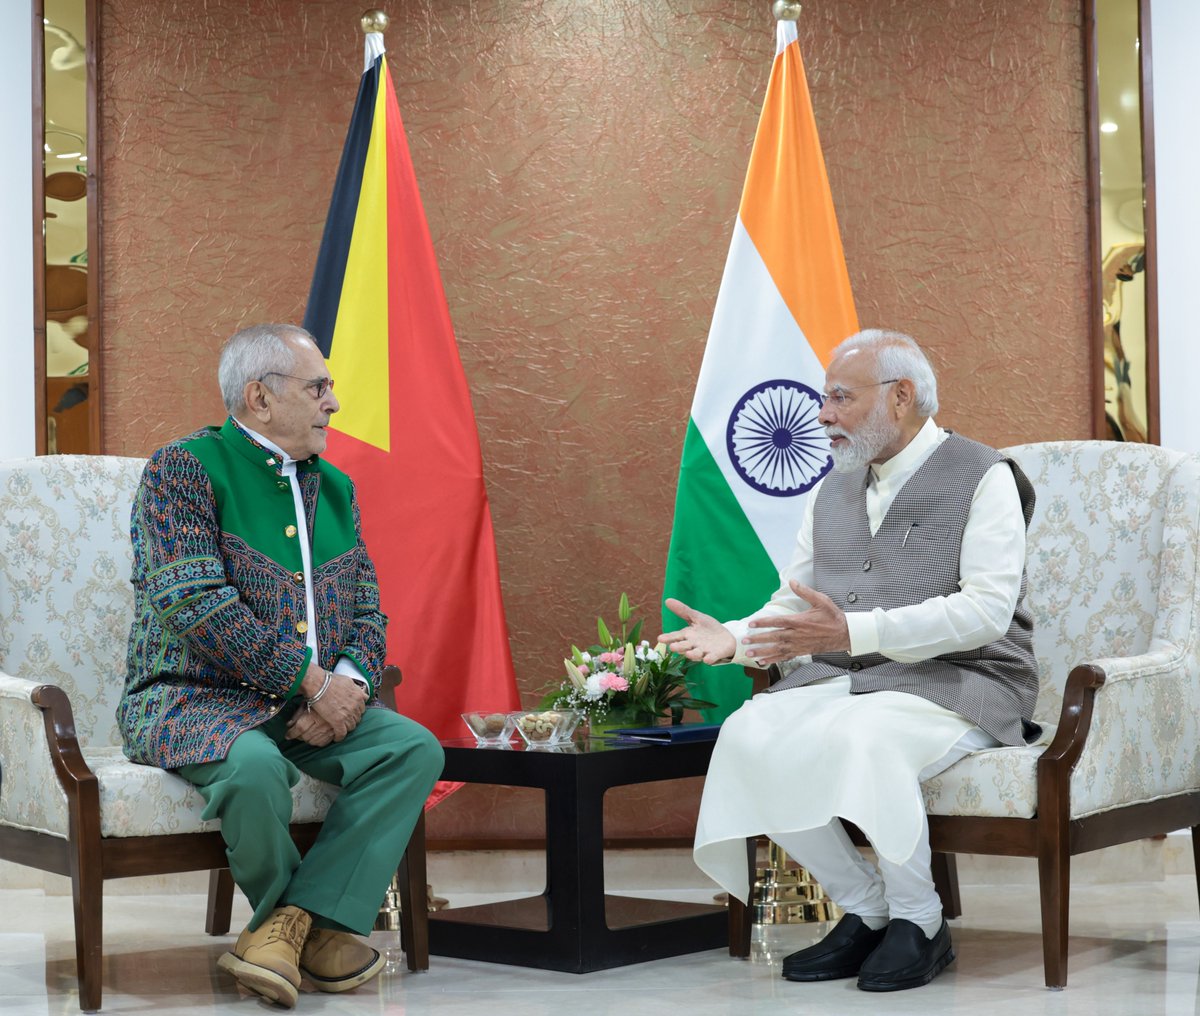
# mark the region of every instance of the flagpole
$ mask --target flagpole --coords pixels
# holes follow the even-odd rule
[[[774,0],[772,7],[773,14],[777,21],[797,21],[802,9],[801,3],[796,0]]]
[[[366,39],[366,63],[368,67],[375,57],[384,51],[382,36],[391,23],[388,16],[382,9],[372,8],[365,11],[360,18],[360,27]],[[374,924],[374,930],[388,932],[398,937],[400,930],[400,877],[398,871],[390,882]],[[387,959],[386,973],[396,973],[401,969],[400,954],[405,943],[393,941],[390,948],[384,948]],[[431,912],[444,908],[448,901],[436,896],[431,886],[426,884],[427,907]],[[372,39],[371,35],[377,35],[378,39]]]
[[[364,57],[364,74],[368,71],[377,58],[385,52],[383,33],[388,27],[390,23],[390,18],[382,9],[372,8],[365,11],[360,18],[360,26],[365,38]]]
[[[390,23],[389,17],[382,9],[372,8],[365,11],[360,18],[360,24],[364,35],[375,33],[382,34],[388,27]]]

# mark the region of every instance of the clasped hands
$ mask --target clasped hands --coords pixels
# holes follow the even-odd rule
[[[368,695],[358,682],[344,675],[333,674],[329,686],[317,702],[309,708],[302,707],[295,712],[287,727],[287,737],[319,747],[343,740],[357,725],[367,707]],[[325,669],[311,664],[300,687],[300,694],[309,697],[316,695],[324,681]]]
[[[826,652],[846,651],[850,648],[849,633],[844,613],[825,594],[792,580],[789,584],[794,594],[810,605],[810,609],[802,612],[766,617],[748,622],[751,632],[743,640],[747,655],[764,667],[800,656]],[[719,621],[690,607],[678,600],[668,598],[665,602],[668,609],[689,623],[685,628],[659,636],[659,641],[692,660],[709,664],[728,662],[734,655],[737,648],[733,637]]]

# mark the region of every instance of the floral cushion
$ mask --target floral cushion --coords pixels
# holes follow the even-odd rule
[[[120,748],[96,749],[88,754],[87,760],[99,782],[101,813],[101,835],[107,837],[158,835],[218,829],[220,822],[202,821],[203,799],[197,789],[179,776],[155,767],[128,762]],[[302,775],[300,782],[292,790],[293,803],[292,822],[318,822],[324,817],[337,792],[335,787]]]
[[[50,763],[41,711],[31,703],[32,689],[41,684],[59,685],[69,696],[82,751],[99,782],[102,837],[194,832],[218,826],[200,821],[204,802],[192,786],[172,773],[126,761],[114,715],[124,684],[127,639],[132,615],[130,510],[145,460],[102,456],[49,456],[0,462],[0,774],[0,824],[62,836],[68,834],[66,798]],[[295,822],[321,819],[337,790],[304,776],[293,792]]]
[[[1044,737],[1038,744],[1026,747],[1004,747],[973,753],[921,786],[926,808],[929,814],[1025,818],[1033,817],[1037,810],[1036,787],[1036,768],[1038,759],[1048,741]]]
[[[197,790],[179,776],[155,767],[128,762],[119,746],[92,747],[84,751],[85,760],[97,778],[101,813],[101,837],[141,836],[196,832],[219,828],[219,823],[201,820],[204,802]],[[36,684],[0,674],[0,747],[23,743],[38,745],[38,750],[5,753],[0,759],[4,781],[0,801],[0,824],[66,837],[68,830],[67,799],[52,769],[44,742],[41,713],[28,698]],[[293,790],[293,822],[317,821],[324,817],[337,792],[336,788],[303,775]]]

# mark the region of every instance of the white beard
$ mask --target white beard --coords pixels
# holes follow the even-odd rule
[[[836,427],[826,427],[827,437],[842,437],[847,440],[843,446],[830,448],[834,469],[840,472],[849,472],[862,468],[877,458],[884,449],[899,437],[899,427],[888,418],[886,401],[880,400],[868,418],[851,434]]]

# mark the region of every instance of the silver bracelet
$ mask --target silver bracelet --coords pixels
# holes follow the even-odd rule
[[[321,698],[325,694],[329,687],[334,674],[330,671],[325,671],[325,675],[323,683],[317,693],[313,696],[308,698],[306,703],[306,707],[309,711]]]

